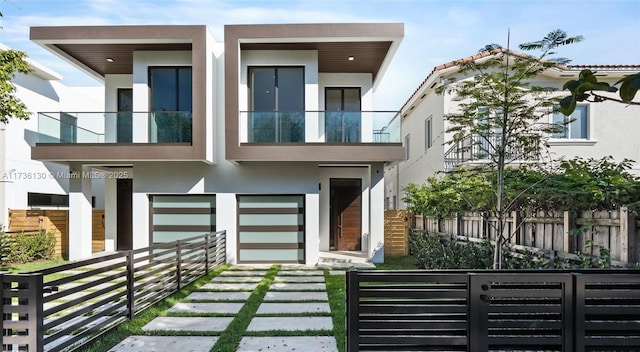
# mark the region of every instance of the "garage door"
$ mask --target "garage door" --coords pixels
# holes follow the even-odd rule
[[[152,235],[151,242],[156,243],[169,242],[205,234],[209,232],[216,231],[215,195],[154,195],[152,198],[152,214],[151,221]]]
[[[250,196],[238,196],[238,261],[244,263],[304,263],[305,256],[304,249],[304,195],[252,195]]]

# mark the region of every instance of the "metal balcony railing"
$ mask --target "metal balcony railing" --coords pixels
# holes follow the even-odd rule
[[[467,135],[461,140],[455,143],[445,152],[444,157],[445,171],[450,171],[462,164],[475,162],[479,163],[491,161],[492,156],[496,154],[496,147],[501,143],[502,134],[497,133],[489,136],[473,135]],[[511,162],[517,162],[536,161],[540,160],[540,136],[531,135],[531,138],[522,138],[513,143],[508,144],[506,150],[506,159]]]

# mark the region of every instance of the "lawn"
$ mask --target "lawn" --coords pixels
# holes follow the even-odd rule
[[[25,263],[11,263],[7,266],[4,267],[0,267],[0,271],[8,271],[12,273],[18,273],[31,272],[49,268],[69,263],[60,257],[49,260],[41,260]]]
[[[415,259],[409,255],[408,256],[390,257],[385,257],[384,263],[376,263],[375,265],[377,270],[413,270],[418,269]]]

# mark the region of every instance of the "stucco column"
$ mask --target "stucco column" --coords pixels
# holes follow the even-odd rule
[[[92,255],[92,187],[90,173],[91,169],[80,165],[70,165],[69,193],[69,260],[75,260],[86,259]]]
[[[384,262],[384,179],[383,164],[379,163],[377,164],[372,164],[371,169],[370,206],[370,236],[368,252],[372,262],[377,263]]]
[[[319,217],[320,213],[320,199],[319,194],[315,193],[307,194],[305,198],[305,265],[316,265],[319,259],[320,239],[320,221]]]
[[[150,207],[148,194],[135,191],[137,185],[134,177],[133,185],[132,206],[133,215],[132,213],[133,225],[133,249],[143,248],[150,245],[150,241],[149,217]]]
[[[226,256],[227,262],[233,264],[237,263],[237,202],[235,193],[216,193],[216,227],[217,231],[226,230]]]

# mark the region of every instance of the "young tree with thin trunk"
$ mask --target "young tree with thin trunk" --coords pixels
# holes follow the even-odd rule
[[[480,51],[484,53],[479,59],[456,62],[460,69],[459,74],[469,78],[464,79],[452,78],[448,80],[437,90],[441,93],[446,91],[452,93],[459,106],[459,111],[444,116],[449,125],[447,132],[452,134],[451,143],[457,143],[467,150],[474,150],[476,155],[481,154],[485,162],[477,168],[481,171],[493,171],[496,176],[494,194],[495,199],[493,213],[497,219],[495,233],[494,269],[499,269],[502,265],[502,247],[512,235],[507,232],[506,224],[513,203],[505,204],[505,167],[539,159],[543,141],[551,133],[557,130],[559,126],[547,122],[547,117],[560,100],[553,95],[555,88],[539,86],[532,83],[538,74],[556,65],[569,62],[564,58],[553,58],[558,47],[582,41],[582,36],[570,37],[562,30],[556,30],[551,32],[541,40],[519,45],[520,50],[527,52],[537,52],[539,55],[530,55],[511,51],[508,44],[506,49],[495,44],[488,45]]]

